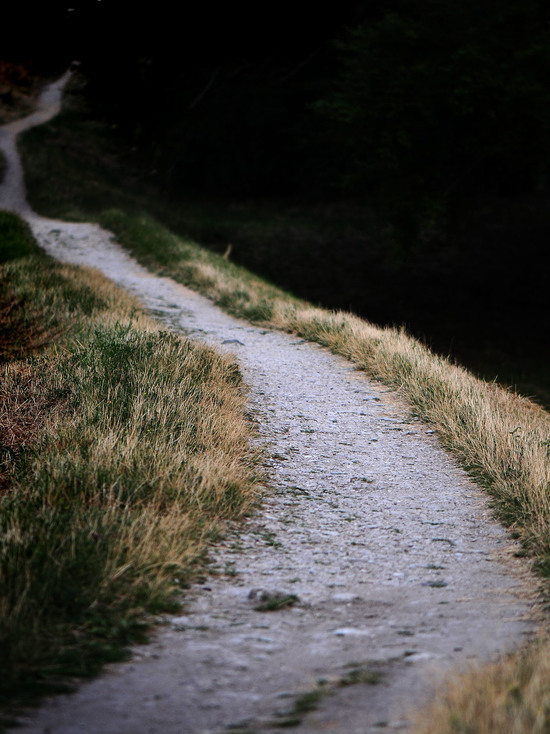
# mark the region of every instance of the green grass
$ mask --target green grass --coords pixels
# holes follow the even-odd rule
[[[7,212],[0,211],[0,265],[14,259],[32,255],[38,256],[39,254],[31,232],[28,226],[24,221]]]
[[[94,674],[104,662],[124,658],[128,643],[144,640],[152,615],[178,608],[182,589],[203,567],[208,547],[219,536],[228,520],[242,517],[256,503],[259,477],[257,451],[250,448],[251,428],[244,416],[245,398],[239,368],[226,357],[160,329],[140,311],[135,302],[94,271],[61,265],[44,256],[29,238],[27,229],[12,215],[2,214],[0,221],[0,308],[9,327],[2,335],[2,379],[0,383],[0,605],[0,705],[4,710],[37,694],[57,689],[69,676]]]

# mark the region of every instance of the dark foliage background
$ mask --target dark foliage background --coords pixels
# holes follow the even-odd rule
[[[497,363],[512,353],[543,364],[549,353],[546,324],[550,302],[548,285],[550,208],[550,11],[542,0],[461,0],[367,0],[341,3],[327,11],[284,2],[245,10],[236,5],[152,3],[144,6],[110,0],[80,0],[71,6],[54,2],[31,9],[21,2],[8,11],[6,55],[31,58],[51,73],[79,57],[94,115],[111,124],[121,144],[132,149],[143,177],[174,203],[207,200],[223,207],[267,201],[278,202],[292,220],[293,211],[323,212],[330,238],[314,232],[281,240],[229,232],[217,222],[201,227],[202,240],[220,248],[228,238],[234,243],[234,257],[303,295],[329,306],[350,308],[382,323],[403,323],[438,348],[469,360],[491,351]]]

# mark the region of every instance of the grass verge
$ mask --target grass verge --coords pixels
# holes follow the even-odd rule
[[[0,396],[0,602],[0,703],[3,708],[53,688],[68,676],[93,674],[103,662],[123,657],[127,643],[144,639],[149,614],[176,609],[181,588],[200,570],[206,551],[229,520],[242,517],[256,501],[258,486],[257,452],[250,447],[251,429],[244,416],[245,394],[236,364],[207,348],[161,330],[139,310],[136,303],[95,271],[57,264],[38,251],[25,227],[12,215],[0,212],[0,306],[3,318]]]
[[[414,734],[546,734],[550,729],[550,657],[548,644],[541,644],[522,651],[496,663],[471,670],[460,676],[455,676],[441,692],[432,706],[415,714]]]

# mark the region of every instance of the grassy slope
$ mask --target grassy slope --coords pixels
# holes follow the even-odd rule
[[[147,197],[136,197],[122,185],[124,174],[110,168],[113,158],[105,156],[106,170],[101,171],[101,156],[97,156],[92,178],[87,178],[76,195],[69,185],[58,191],[44,185],[37,156],[27,157],[31,200],[40,211],[49,215],[62,214],[79,218],[93,216],[115,231],[120,239],[144,264],[206,293],[227,310],[253,320],[293,332],[320,343],[352,360],[358,367],[402,392],[420,416],[436,424],[442,442],[459,457],[465,467],[489,490],[499,516],[522,541],[526,552],[532,555],[542,575],[550,572],[549,494],[550,480],[550,415],[531,402],[490,383],[486,383],[434,354],[403,332],[378,328],[347,313],[333,313],[306,305],[223,259],[176,235],[139,212],[148,210]],[[512,730],[518,732],[547,731],[550,721],[545,702],[550,702],[550,688],[544,688],[536,704],[546,712],[541,719],[546,729],[533,729],[533,701],[504,683],[492,699],[485,697],[482,702],[487,711],[505,712],[511,722],[515,711],[526,726]],[[539,675],[541,662],[549,651],[546,647],[542,656],[536,651],[529,653],[528,664],[518,655],[509,666],[522,691]],[[476,723],[464,707],[446,712],[434,731],[477,732]],[[69,135],[69,125],[55,120],[49,128],[31,134],[40,137],[41,145],[58,135]],[[88,145],[93,145],[94,134],[90,126],[90,138],[79,152],[74,146],[64,157],[64,165],[75,168]],[[472,684],[461,684],[471,705],[487,692],[479,691],[474,677]],[[107,211],[107,201],[126,211]],[[162,206],[154,204],[155,214],[162,217]],[[497,727],[486,731],[504,731]]]
[[[44,692],[66,676],[92,674],[105,661],[121,658],[127,643],[144,638],[149,614],[176,609],[181,589],[201,569],[207,549],[229,520],[242,517],[254,504],[258,488],[257,453],[250,448],[251,427],[244,418],[245,397],[238,368],[230,360],[205,347],[160,330],[133,301],[96,272],[55,263],[38,250],[25,226],[11,214],[0,213],[0,308],[2,315],[0,405],[0,644],[0,704],[6,706],[37,692]]]

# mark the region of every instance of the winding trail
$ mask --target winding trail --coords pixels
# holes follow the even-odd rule
[[[136,297],[166,324],[236,355],[250,389],[250,406],[268,450],[271,488],[261,512],[222,544],[213,557],[219,573],[188,592],[184,616],[166,619],[150,645],[137,648],[130,663],[110,666],[97,680],[81,685],[75,695],[54,697],[26,716],[20,732],[131,734],[146,732],[178,734],[231,731],[279,731],[275,724],[297,717],[296,697],[325,681],[317,707],[304,715],[297,732],[367,733],[406,728],[408,707],[427,699],[444,672],[506,652],[536,631],[537,587],[525,562],[513,557],[517,548],[491,516],[484,494],[440,447],[430,427],[416,420],[397,394],[368,380],[345,360],[291,335],[263,330],[227,316],[206,299],[168,279],[150,275],[115,243],[111,234],[94,225],[59,222],[36,216],[27,204],[15,144],[15,134],[57,112],[64,79],[46,91],[37,113],[0,129],[0,145],[10,166],[0,191],[0,206],[22,213],[42,247],[64,262],[95,266]],[[297,605],[271,613],[256,611],[259,598],[277,592],[299,596]]]

